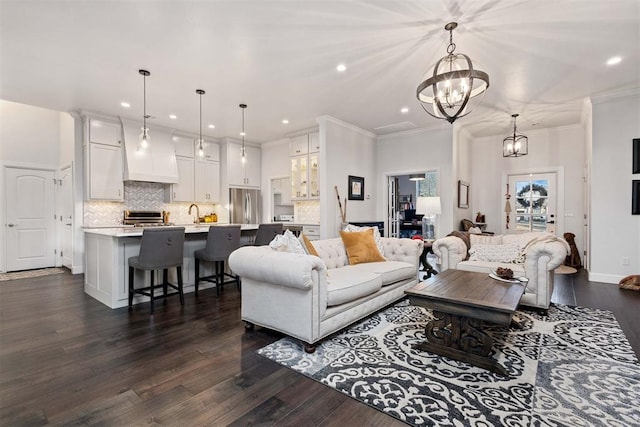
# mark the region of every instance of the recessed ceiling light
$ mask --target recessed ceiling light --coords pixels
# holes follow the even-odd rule
[[[282,122],[284,124],[289,124],[289,120],[287,119],[283,119]]]
[[[409,108],[407,107],[402,107],[400,111],[403,114],[405,114],[409,112]]]
[[[245,136],[246,135],[245,132],[240,132],[240,136]]]
[[[121,105],[124,108],[130,108],[130,104],[127,102],[121,102],[120,106]]]
[[[170,117],[168,118],[172,119],[176,119],[177,117],[176,115],[172,114],[168,116]]]
[[[615,65],[621,62],[622,58],[619,56],[613,56],[615,57],[611,57],[607,62],[607,65]]]
[[[337,65],[336,70],[339,72],[344,72],[346,69],[347,68],[345,64],[342,63]]]
[[[209,123],[208,128],[213,129],[216,127],[214,126],[216,125],[210,124]]]

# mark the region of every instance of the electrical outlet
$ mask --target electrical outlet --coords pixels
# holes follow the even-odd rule
[[[622,265],[626,266],[629,265],[630,260],[629,259],[628,257],[623,257],[622,260]]]

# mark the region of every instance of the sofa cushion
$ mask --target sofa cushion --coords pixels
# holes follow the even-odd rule
[[[373,236],[377,247],[380,253],[383,257],[385,256],[384,252],[384,248],[381,237],[378,227],[358,226],[351,224],[347,224],[343,229],[343,231],[351,232],[358,231],[364,231],[369,229],[373,229]]]
[[[503,244],[503,235],[489,236],[485,235],[469,234],[470,244],[471,249],[474,246],[479,244],[484,245],[496,245]]]
[[[283,234],[279,234],[275,236],[273,240],[269,243],[269,247],[275,250],[286,252],[296,253],[301,254],[306,254],[306,251],[298,240],[298,239],[291,231],[287,229]]]
[[[521,261],[521,254],[522,248],[517,244],[512,243],[508,244],[500,244],[496,245],[492,244],[484,245],[486,244],[479,244],[472,246],[469,250],[469,261],[484,261],[495,262],[514,263],[520,260],[523,264],[523,258]]]
[[[340,231],[340,235],[343,241],[350,265],[373,262],[384,261],[386,260],[380,253],[373,237],[373,229],[369,229],[361,232],[352,232]]]
[[[382,276],[371,271],[361,268],[357,265],[353,266],[349,265],[341,268],[331,270],[331,279],[327,283],[327,306],[333,306],[342,304],[371,294],[376,292],[382,288]]]
[[[317,256],[319,257],[319,255],[312,243],[304,233],[300,233],[300,235],[298,239],[300,242],[303,248],[307,254]]]
[[[417,267],[409,263],[400,261],[388,261],[384,262],[378,262],[363,264],[359,264],[351,267],[357,268],[361,268],[365,271],[369,271],[377,274],[382,277],[382,285],[383,287],[397,282],[403,280],[416,276],[417,272]]]
[[[320,257],[324,262],[328,269],[339,268],[349,264],[349,262],[345,248],[342,239],[338,237],[338,238],[325,239],[321,240],[316,240],[313,244]]]

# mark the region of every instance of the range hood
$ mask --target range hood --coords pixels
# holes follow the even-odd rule
[[[141,130],[142,124],[131,121],[122,120],[124,134],[125,150],[124,181],[140,181],[162,183],[178,183],[178,171],[174,148],[171,135],[168,131],[150,129],[150,144],[145,150],[138,150],[138,141]]]

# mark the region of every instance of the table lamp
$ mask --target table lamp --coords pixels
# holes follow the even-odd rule
[[[422,221],[422,233],[424,239],[435,239],[436,217],[437,215],[441,214],[441,206],[440,197],[417,197],[416,212],[424,214]]]

